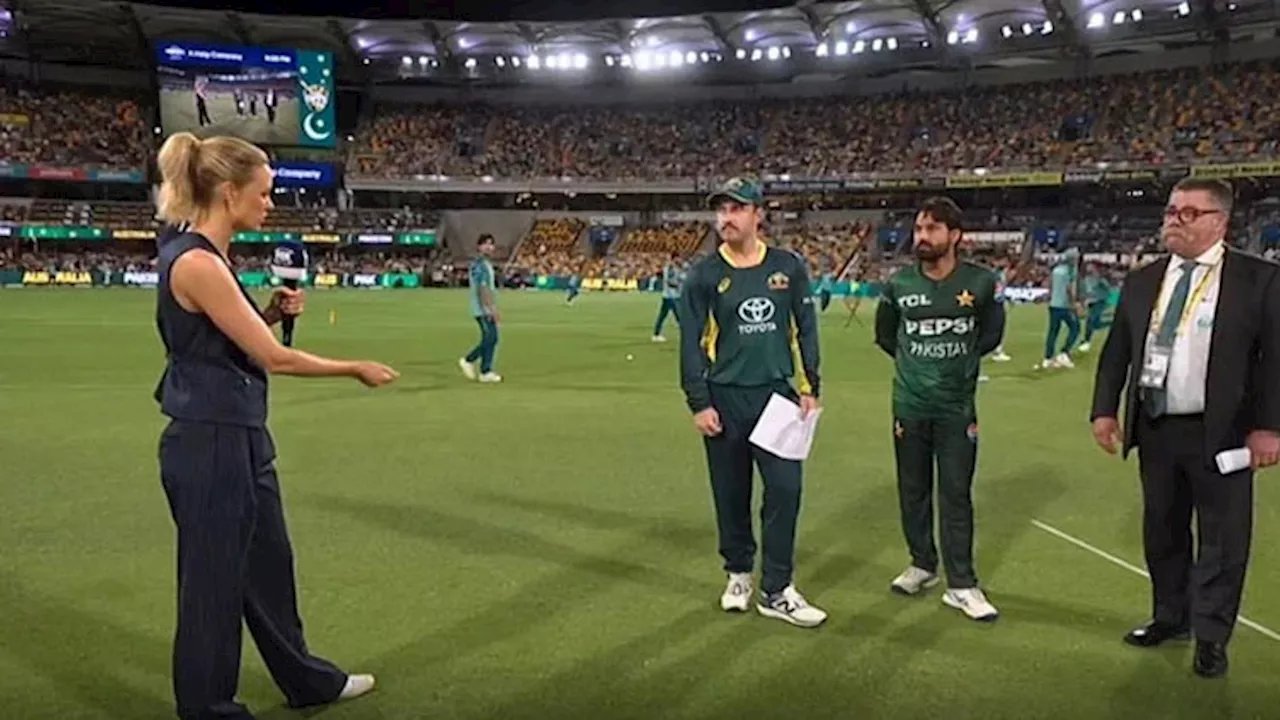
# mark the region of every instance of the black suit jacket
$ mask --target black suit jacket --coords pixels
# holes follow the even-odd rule
[[[1249,432],[1259,429],[1280,431],[1280,265],[1228,246],[1222,263],[1218,303],[1211,338],[1206,394],[1204,453],[1210,458],[1224,450],[1242,447]],[[1100,417],[1118,417],[1122,395],[1124,402],[1124,457],[1137,445],[1139,404],[1138,385],[1151,317],[1169,261],[1167,257],[1130,272],[1124,280],[1113,323],[1097,364],[1091,421]]]

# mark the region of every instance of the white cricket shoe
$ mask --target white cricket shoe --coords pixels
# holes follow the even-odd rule
[[[1054,366],[1060,368],[1075,368],[1074,363],[1066,353],[1062,353],[1054,359]]]
[[[664,343],[668,340],[662,335],[656,335],[652,337],[652,341],[656,343]]]
[[[1003,351],[999,351],[991,356],[992,361],[1000,363],[1012,361],[1012,357]]]
[[[478,372],[476,364],[468,361],[464,358],[458,360],[460,370],[468,380],[475,381],[478,379]]]
[[[351,700],[366,694],[374,689],[376,683],[374,675],[368,674],[361,674],[359,675],[348,675],[346,683],[338,699],[341,701]]]
[[[910,566],[895,578],[891,584],[891,590],[896,593],[908,596],[914,596],[929,588],[936,586],[939,582],[938,575],[915,566]]]
[[[995,621],[998,617],[998,611],[989,601],[981,589],[975,587],[963,589],[950,589],[945,592],[942,599],[944,604],[964,612],[970,619],[987,622]]]
[[[1086,353],[1090,351],[1092,346],[1090,342],[1085,342],[1077,347],[1077,351],[1082,353]]]
[[[720,605],[725,612],[745,612],[749,611],[750,598],[753,591],[752,578],[751,573],[730,573],[727,585],[720,599]]]
[[[757,610],[763,616],[782,620],[800,627],[811,628],[822,624],[827,618],[826,612],[809,604],[806,600],[791,584],[781,591],[768,596],[761,594],[757,604]]]
[[[502,382],[502,377],[494,372],[486,372],[488,373],[481,374],[478,379],[480,383],[498,383]]]

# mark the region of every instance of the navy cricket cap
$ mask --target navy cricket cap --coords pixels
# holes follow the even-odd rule
[[[762,206],[764,202],[763,190],[759,182],[751,178],[735,177],[727,181],[707,197],[709,206],[714,207],[724,200],[729,199],[747,205]]]

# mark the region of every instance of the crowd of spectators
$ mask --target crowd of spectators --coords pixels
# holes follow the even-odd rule
[[[138,169],[146,167],[148,155],[153,152],[153,135],[138,99],[129,96],[99,92],[36,90],[0,85],[0,161],[12,164],[40,164],[70,166],[90,166],[114,169]]]
[[[1033,169],[1129,162],[1146,164],[1275,157],[1280,136],[1280,64],[1271,61],[1072,80],[866,97],[703,102],[689,105],[637,106],[382,106],[354,142],[354,173],[378,177],[447,176],[635,178],[712,177],[751,172],[816,177],[871,171],[947,171],[976,167]]]

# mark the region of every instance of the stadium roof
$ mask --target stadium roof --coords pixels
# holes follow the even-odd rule
[[[334,52],[344,81],[389,80],[483,81],[494,66],[536,57],[595,63],[606,60],[630,66],[642,56],[655,58],[658,66],[687,57],[704,60],[774,60],[791,65],[790,75],[835,75],[941,65],[1032,63],[1089,52],[1159,50],[1167,43],[1186,43],[1211,37],[1214,27],[1275,26],[1277,0],[1240,0],[1227,4],[1219,0],[1105,0],[847,0],[840,2],[801,2],[772,9],[729,12],[694,12],[664,17],[566,21],[513,20],[488,22],[422,19],[365,19],[310,15],[280,15],[98,0],[9,0],[16,18],[8,49],[36,60],[142,67],[151,65],[153,43],[167,41],[305,48]]]

